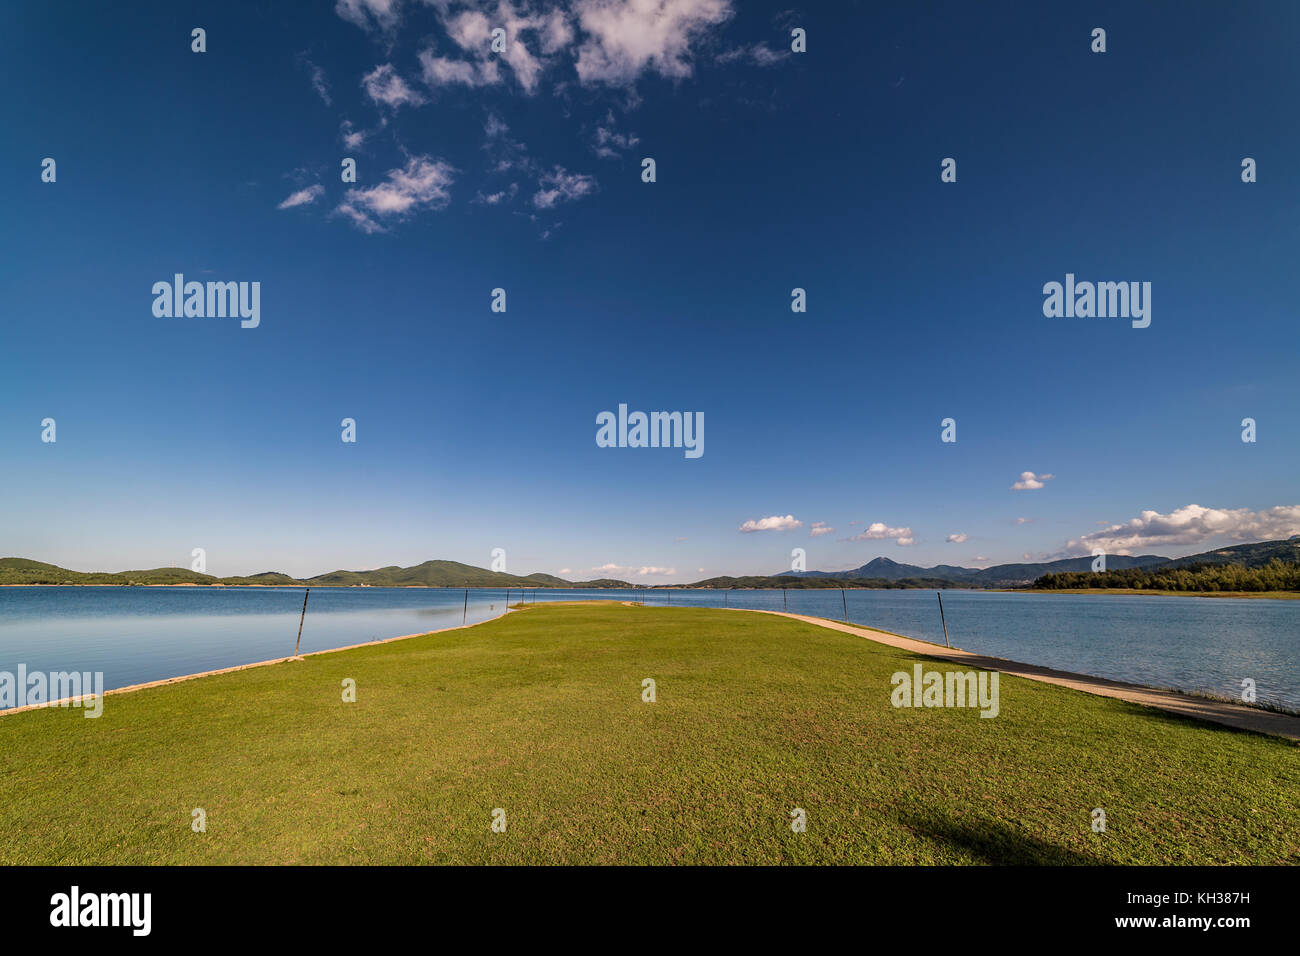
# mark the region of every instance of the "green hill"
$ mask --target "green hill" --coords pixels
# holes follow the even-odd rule
[[[1300,536],[1294,536],[1288,539],[1268,541],[1234,546],[1196,554],[1173,560],[1152,570],[1212,564],[1236,564],[1249,569],[1263,568],[1275,560],[1287,563],[1300,563]]]
[[[720,576],[699,581],[689,586],[693,588],[722,589],[756,589],[777,588],[800,589],[832,589],[851,588],[874,589],[907,589],[912,588],[935,589],[962,587],[960,583],[945,579],[912,577],[895,579],[871,578],[806,577],[790,575],[774,576]]]
[[[452,587],[529,588],[545,587],[568,588],[631,588],[630,583],[609,579],[575,583],[543,572],[522,576],[492,571],[452,561],[434,560],[406,568],[395,566],[359,571],[339,570],[300,580],[279,572],[265,572],[245,576],[217,577],[182,568],[161,568],[115,572],[79,572],[28,559],[0,557],[0,585],[87,585],[148,586],[168,585],[241,586],[292,586]]]
[[[407,568],[391,566],[369,571],[336,571],[306,579],[305,583],[312,585],[361,585],[397,587],[408,586],[443,587],[537,587],[539,582],[526,577],[488,570],[452,561],[432,560]]]

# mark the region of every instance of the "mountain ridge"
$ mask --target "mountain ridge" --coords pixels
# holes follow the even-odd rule
[[[454,561],[430,560],[406,568],[395,565],[359,571],[339,569],[303,579],[272,571],[240,576],[219,577],[176,567],[110,572],[79,572],[31,559],[12,557],[0,558],[0,585],[173,585],[323,587],[479,587],[597,589],[647,589],[653,587],[779,587],[793,579],[836,581],[861,587],[942,587],[1002,588],[1028,585],[1044,574],[1091,570],[1092,557],[1066,558],[1048,562],[997,565],[982,569],[945,564],[928,568],[900,563],[882,555],[857,568],[837,572],[817,571],[784,571],[774,575],[721,576],[683,585],[638,585],[616,579],[572,581],[541,572],[521,576],[480,568]],[[1273,560],[1300,564],[1300,534],[1290,538],[1234,545],[1173,559],[1157,555],[1108,555],[1107,570],[1175,568],[1198,564],[1241,564],[1248,568],[1262,567]]]
[[[978,587],[1011,587],[1029,584],[1044,574],[1091,570],[1093,558],[1089,556],[1062,559],[1046,562],[1001,564],[982,569],[948,565],[937,565],[931,568],[899,563],[881,555],[860,567],[833,572],[821,571],[783,571],[771,577],[811,577],[841,579],[936,579]],[[1275,558],[1289,563],[1300,562],[1300,534],[1290,538],[1228,546],[1177,558],[1149,554],[1136,556],[1106,555],[1107,570],[1123,570],[1134,568],[1153,570],[1208,563],[1219,564],[1237,563],[1249,568],[1262,567]]]

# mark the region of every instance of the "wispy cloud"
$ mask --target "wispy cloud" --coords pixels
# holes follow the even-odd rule
[[[835,528],[830,526],[825,522],[813,522],[809,537],[815,537],[835,532]]]
[[[327,106],[332,106],[332,101],[328,83],[323,69],[302,53],[299,60],[309,73],[313,89]]]
[[[391,64],[381,64],[363,77],[361,84],[367,95],[372,101],[394,109],[404,106],[419,106],[425,102],[425,98],[402,78]]]
[[[385,221],[398,222],[423,209],[439,209],[445,207],[449,199],[455,171],[448,163],[425,156],[411,157],[403,169],[389,170],[386,181],[372,187],[348,190],[336,211],[350,219],[362,232],[371,233],[386,231]]]
[[[590,569],[590,573],[606,577],[618,577],[622,578],[633,577],[662,576],[672,576],[677,574],[677,570],[672,567],[644,566],[622,566],[611,562],[601,566]]]
[[[337,0],[335,11],[342,18],[364,29],[370,30],[387,31],[393,30],[399,21],[400,11],[400,0]]]
[[[324,188],[321,184],[316,184],[292,193],[276,207],[281,210],[313,203],[326,193]]]
[[[418,57],[421,67],[423,81],[431,87],[450,86],[460,85],[472,88],[495,85],[503,81],[496,61],[485,59],[474,61],[457,60],[435,55],[431,48],[421,52]]]
[[[485,205],[498,205],[513,199],[517,193],[518,189],[518,183],[512,183],[507,187],[499,191],[488,193],[479,192],[476,195],[474,202]]]
[[[965,543],[968,539],[968,535],[964,533],[954,533],[947,536],[946,541],[949,543]]]
[[[345,147],[352,150],[360,149],[364,144],[369,134],[366,130],[357,130],[352,122],[345,119],[340,123],[340,136]]]
[[[539,209],[549,209],[561,203],[578,199],[588,195],[596,190],[596,181],[591,175],[572,173],[557,165],[551,172],[543,175],[539,181],[539,188],[532,198],[533,205]]]
[[[751,45],[734,48],[721,53],[716,57],[716,61],[721,64],[727,64],[742,61],[748,61],[763,67],[773,66],[787,59],[792,54],[787,50],[775,50],[761,43],[756,43]]]
[[[618,133],[612,111],[607,111],[604,121],[596,127],[592,143],[592,149],[599,158],[618,158],[626,151],[637,145],[641,141],[634,133]]]

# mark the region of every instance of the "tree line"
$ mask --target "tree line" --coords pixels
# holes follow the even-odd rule
[[[1134,568],[1101,572],[1065,572],[1045,574],[1034,581],[1033,587],[1039,589],[1092,589],[1105,588],[1197,592],[1231,592],[1300,591],[1300,564],[1273,559],[1261,567],[1249,568],[1235,564],[1197,564],[1180,567],[1150,569]]]

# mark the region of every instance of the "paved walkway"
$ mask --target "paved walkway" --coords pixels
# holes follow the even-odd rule
[[[1096,695],[1115,698],[1193,718],[1259,733],[1300,740],[1300,717],[1243,705],[1042,667],[979,654],[821,618],[786,612],[752,611],[785,617],[865,638],[880,643],[932,657],[961,663],[977,669],[994,671],[1067,687]]]

